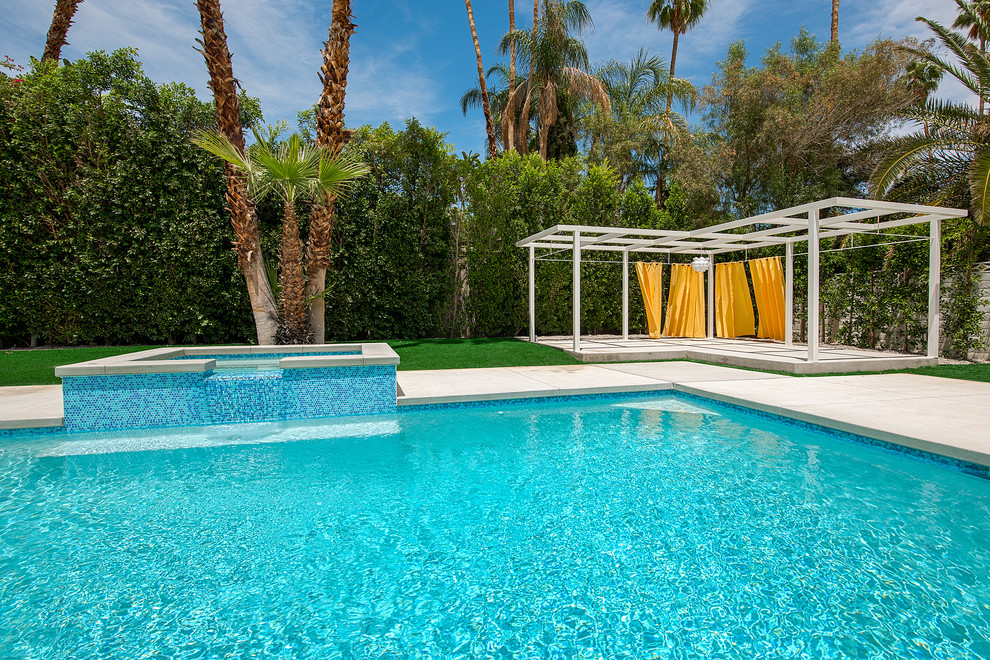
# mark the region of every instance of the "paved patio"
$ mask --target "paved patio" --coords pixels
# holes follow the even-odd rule
[[[666,362],[398,372],[399,405],[617,392],[677,390],[835,428],[984,465],[990,465],[990,435],[987,412],[990,407],[990,384],[909,374],[855,375],[803,378],[687,362]],[[0,429],[61,425],[62,411],[60,386],[0,387]]]
[[[807,363],[807,345],[786,346],[783,342],[767,340],[703,338],[665,338],[653,339],[642,337],[624,340],[620,338],[581,338],[581,351],[574,351],[572,337],[548,337],[537,339],[537,343],[561,350],[584,362],[593,363],[609,363],[642,360],[698,360],[710,363],[749,368],[766,369],[799,374],[844,373],[906,369],[937,364],[937,359],[924,356],[841,347],[820,346],[819,351],[819,363]]]

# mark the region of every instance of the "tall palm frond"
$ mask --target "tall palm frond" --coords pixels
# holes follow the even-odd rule
[[[577,0],[543,0],[543,18],[532,32],[517,30],[504,35],[500,48],[501,54],[506,54],[515,46],[519,60],[530,67],[532,73],[528,86],[521,85],[507,98],[507,110],[503,115],[503,121],[517,122],[521,127],[529,124],[531,100],[535,98],[537,103],[537,122],[541,157],[546,158],[550,128],[558,119],[560,111],[557,95],[562,91],[593,102],[609,101],[602,85],[588,70],[589,66],[587,51],[582,41],[572,34],[594,26],[590,14],[584,4]],[[515,109],[521,105],[522,109],[517,118]]]

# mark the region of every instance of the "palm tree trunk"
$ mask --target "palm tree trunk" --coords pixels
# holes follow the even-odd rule
[[[356,29],[352,19],[350,0],[334,0],[328,39],[322,52],[323,62],[320,74],[323,90],[317,104],[317,144],[326,148],[335,156],[340,154],[348,137],[344,127],[344,110],[347,75],[349,67],[349,39]],[[335,198],[326,195],[322,203],[314,208],[310,215],[308,239],[306,249],[307,276],[306,281],[306,297],[310,300],[309,313],[309,333],[314,343],[323,343],[326,339],[326,308],[324,295],[327,269],[330,263],[331,237],[335,213]]]
[[[535,60],[534,53],[538,36],[539,12],[539,0],[534,0],[534,16],[532,32],[532,39],[529,72],[527,83],[527,93],[520,116],[519,123],[519,150],[521,154],[526,154],[529,150],[529,124],[531,109],[531,104],[535,66]]]
[[[280,256],[280,310],[283,322],[278,343],[296,344],[307,343],[309,338],[308,321],[309,317],[305,299],[305,277],[303,263],[303,245],[299,232],[299,226],[294,201],[286,201],[283,214]]]
[[[231,165],[226,170],[228,208],[230,212],[239,267],[245,280],[254,317],[258,344],[275,344],[278,321],[278,311],[266,270],[260,244],[260,234],[253,204],[248,195],[242,177],[235,172]],[[219,0],[197,0],[197,7],[201,16],[202,50],[210,76],[210,85],[215,101],[218,129],[240,150],[244,150],[244,144],[239,105]]]
[[[838,22],[839,6],[840,0],[832,0],[831,25],[831,41],[836,42],[838,41]]]
[[[510,44],[510,64],[509,77],[508,98],[510,101],[506,108],[506,112],[514,113],[515,106],[512,102],[515,85],[516,55],[516,43],[514,35]],[[506,152],[516,150],[515,135],[514,117],[510,117],[505,124],[506,128],[505,143]],[[509,28],[510,34],[514,34],[515,30],[515,15],[514,8],[515,0],[509,0]]]
[[[477,63],[483,110],[485,118],[488,144],[488,152],[489,158],[495,158],[497,155],[497,140],[485,78],[481,52],[470,0],[465,0],[466,7],[472,36],[476,53]]]
[[[979,114],[982,116],[985,112],[985,96],[986,92],[981,88],[979,96]],[[985,54],[986,50],[986,42],[985,37],[980,37],[980,52]],[[926,128],[926,136],[927,134],[927,126]]]
[[[673,82],[675,71],[676,58],[680,31],[676,27],[673,31],[673,36],[672,53],[670,65],[670,81]],[[671,110],[673,95],[673,85],[671,85],[671,90],[669,91],[666,108],[668,116]]]
[[[548,156],[548,145],[549,129],[553,122],[550,119],[550,100],[551,93],[556,93],[556,91],[550,89],[550,85],[544,84],[540,91],[538,103],[539,104],[537,116],[538,130],[539,153],[542,160],[546,161]]]
[[[54,11],[51,25],[47,36],[45,49],[41,61],[56,60],[60,59],[61,48],[67,44],[66,35],[78,6],[83,0],[57,0]]]

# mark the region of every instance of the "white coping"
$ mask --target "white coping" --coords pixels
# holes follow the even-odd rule
[[[804,378],[687,362],[648,363],[412,371],[399,371],[397,377],[399,406],[436,403],[618,392],[676,390],[783,416],[990,467],[990,435],[987,431],[986,411],[990,404],[990,383],[986,383],[908,374],[853,375]],[[62,417],[61,386],[0,387],[0,429],[60,426]]]
[[[352,366],[399,365],[399,357],[387,343],[354,343],[348,344],[232,346],[205,346],[152,349],[57,367],[54,374],[59,377],[136,374],[187,373],[202,373],[216,368],[216,359],[186,359],[180,360],[176,358],[212,355],[291,353],[351,352],[346,355],[322,355],[286,357],[279,360],[279,367],[283,369],[318,368],[328,368]]]

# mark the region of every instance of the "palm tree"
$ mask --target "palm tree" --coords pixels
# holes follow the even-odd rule
[[[344,127],[344,109],[349,59],[349,40],[355,29],[349,0],[334,0],[328,39],[322,51],[323,62],[320,74],[323,89],[316,106],[315,114],[317,130],[316,140],[318,145],[328,150],[332,156],[339,156],[350,134]],[[314,206],[309,219],[309,231],[306,249],[307,277],[306,282],[306,296],[310,300],[309,315],[310,333],[315,343],[323,343],[325,339],[326,311],[324,293],[326,285],[326,275],[330,262],[331,236],[335,213],[335,197],[326,194],[321,201]]]
[[[504,114],[510,94],[509,88],[510,70],[505,63],[501,62],[490,67],[486,75],[486,86],[494,125],[502,126],[502,131],[496,133],[497,144],[507,151],[512,150],[512,146],[515,136],[510,139],[506,129],[514,126],[514,122],[504,121]],[[483,108],[483,102],[480,86],[476,85],[463,93],[460,102],[462,113],[466,116],[470,108]],[[522,79],[519,85],[526,85],[526,80]]]
[[[960,12],[951,27],[957,28],[970,28],[966,36],[971,40],[979,43],[979,51],[985,54],[987,41],[990,36],[984,28],[990,23],[990,0],[976,0],[968,3],[963,0],[955,0]],[[979,109],[982,115],[985,110],[984,95],[980,94]]]
[[[244,177],[230,164],[226,165],[227,201],[231,216],[239,267],[245,280],[254,317],[259,344],[275,344],[277,327],[277,305],[267,273],[261,249],[259,228],[253,202],[247,194]],[[219,0],[196,0],[201,19],[202,38],[200,42],[210,76],[210,85],[215,101],[218,129],[237,149],[244,150],[244,140],[240,117],[240,108],[236,88],[237,82],[233,75],[230,53],[228,49]]]
[[[944,71],[930,62],[915,61],[908,64],[905,70],[907,86],[915,95],[917,105],[923,107],[931,96],[937,89],[943,75]],[[923,121],[924,134],[929,135],[929,129],[927,121]]]
[[[648,20],[657,24],[659,29],[670,29],[673,34],[672,54],[670,64],[670,78],[674,80],[676,59],[679,36],[698,23],[707,9],[707,0],[653,0],[647,11]],[[672,92],[668,97],[667,108],[669,113],[673,99]]]
[[[514,37],[510,45],[510,59],[509,72],[508,95],[511,96],[516,86],[516,45]],[[505,131],[504,142],[506,151],[516,150],[515,137],[515,127],[514,122],[509,122],[505,125]],[[509,8],[509,33],[515,33],[515,9],[514,11],[515,0],[508,0]],[[534,20],[534,25],[536,24],[536,20]]]
[[[839,6],[840,0],[832,0],[831,23],[831,42],[838,42],[838,24]]]
[[[529,118],[531,110],[531,103],[533,96],[533,85],[535,69],[535,59],[530,57],[525,96],[519,121],[516,120],[515,106],[517,97],[514,90],[508,101],[507,109],[508,118],[504,118],[503,121],[509,121],[508,128],[503,130],[506,135],[510,132],[517,133],[514,127],[518,126],[517,147],[521,154],[528,153],[529,135]],[[538,39],[539,15],[539,0],[534,0],[533,7],[533,24],[531,30],[531,37],[532,43],[536,43]],[[516,46],[516,37],[511,37],[511,46]],[[525,121],[520,120],[524,117]]]
[[[529,124],[530,99],[535,96],[538,102],[537,119],[540,156],[546,160],[550,128],[557,122],[561,109],[558,93],[572,99],[583,99],[610,111],[610,103],[607,93],[601,81],[586,71],[589,67],[587,53],[582,40],[570,35],[592,25],[591,18],[583,3],[578,0],[544,0],[542,20],[538,22],[532,34],[525,31],[517,31],[504,35],[500,50],[504,54],[516,43],[519,56],[528,61],[532,72],[525,87],[520,85],[509,98],[503,121],[517,122],[522,128]],[[524,99],[522,111],[517,121],[514,109]]]
[[[665,109],[665,102],[671,93],[686,105],[693,104],[695,88],[685,80],[669,78],[666,64],[660,56],[652,56],[641,48],[637,55],[627,63],[611,61],[595,72],[602,81],[611,101],[611,113],[598,112],[592,119],[592,155],[606,159],[619,172],[622,189],[646,173],[657,174],[657,169],[651,159],[651,154],[659,154],[667,150],[675,135],[687,131],[687,122],[680,114]]]
[[[305,293],[305,279],[303,245],[300,235],[296,204],[298,199],[317,200],[326,195],[339,196],[350,183],[369,172],[365,165],[340,156],[332,155],[329,149],[305,145],[297,133],[275,147],[261,133],[254,132],[256,143],[246,152],[220,132],[202,132],[193,139],[194,143],[224,160],[245,176],[249,187],[256,199],[262,199],[273,192],[279,196],[283,204],[283,210],[279,276],[280,291],[279,310],[280,316],[279,343],[298,344],[310,341],[309,318]]]
[[[990,223],[990,123],[984,114],[964,104],[935,100],[928,101],[903,113],[904,117],[926,126],[926,130],[889,140],[883,145],[885,154],[871,175],[871,193],[876,196],[891,196],[938,204],[962,196],[968,196],[973,218],[981,224]],[[919,21],[927,24],[944,47],[955,56],[957,62],[949,62],[928,51],[910,49],[921,61],[949,74],[982,100],[990,86],[990,63],[978,47],[963,36],[931,20],[919,17]],[[988,26],[979,15],[974,15],[982,30]]]
[[[482,103],[486,124],[486,130],[489,154],[489,158],[493,158],[497,155],[496,136],[484,73],[480,44],[477,35],[472,8],[470,0],[465,0],[466,7],[472,36],[476,54],[479,82],[479,86],[481,93]]]
[[[66,36],[74,15],[82,0],[57,0],[53,15],[53,19],[47,36],[45,49],[41,61],[56,60],[60,59],[61,48],[67,44]]]

